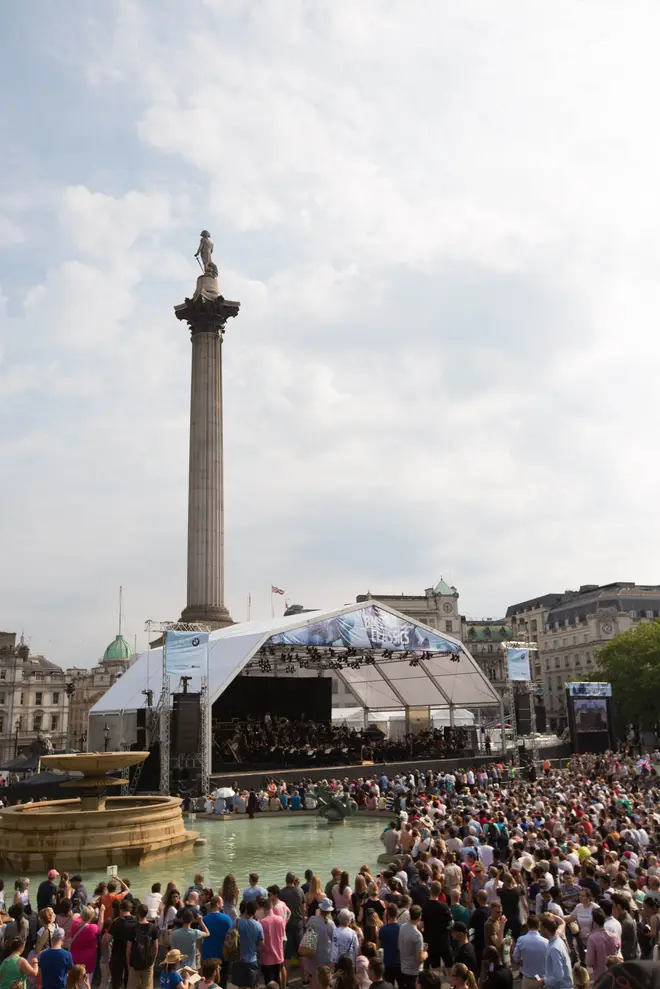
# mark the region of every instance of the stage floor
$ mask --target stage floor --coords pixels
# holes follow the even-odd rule
[[[412,760],[392,763],[383,763],[304,767],[276,770],[265,770],[243,769],[239,766],[233,771],[210,774],[211,786],[230,785],[235,782],[242,788],[260,787],[266,777],[292,782],[303,779],[320,780],[333,778],[338,779],[353,779],[384,773],[390,778],[403,772],[432,769],[445,772],[503,761],[502,753],[494,751],[490,756],[465,754],[461,756],[445,759]],[[569,758],[572,751],[570,744],[565,744],[543,749],[543,757],[552,760]],[[507,759],[512,755],[509,751]]]

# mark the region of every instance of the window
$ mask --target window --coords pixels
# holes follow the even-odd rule
[[[559,641],[558,639],[554,639],[553,642],[553,648],[557,649],[559,646]]]
[[[4,731],[4,717],[2,716],[0,716],[0,733],[1,735]]]
[[[17,719],[18,727],[18,732],[22,732],[24,728],[24,720],[23,715],[19,715]]]
[[[555,668],[558,669],[559,669],[561,664],[561,660],[560,657],[555,657]]]
[[[19,706],[23,706],[24,704],[24,694],[22,691],[19,696]]]
[[[42,704],[43,696],[42,692],[36,692],[35,697],[35,705],[37,706],[41,706]]]
[[[576,636],[573,636],[572,639],[572,643],[573,645],[577,644],[577,640]]]
[[[33,722],[34,731],[40,731],[42,726],[42,714],[35,714]]]
[[[451,620],[446,620],[445,623],[445,631],[448,632],[452,632],[452,628],[453,628]]]
[[[635,610],[630,610],[629,613],[629,615],[631,619],[635,619],[637,616],[637,614]]]
[[[645,610],[645,615],[647,619],[651,619],[654,617],[653,610]]]
[[[59,692],[54,692],[52,701],[54,705],[58,705],[60,700],[60,697]]]
[[[563,680],[561,676],[557,676],[556,681],[557,689],[561,691]]]
[[[487,646],[487,651],[490,653],[494,652],[493,651],[493,647],[492,643],[489,643]]]
[[[4,680],[6,677],[7,672],[6,669],[2,668],[4,669],[0,669],[0,679]]]
[[[580,656],[581,655],[577,654],[575,656],[575,664],[576,666],[580,666],[581,664]]]
[[[57,731],[59,726],[59,715],[51,715],[51,731]],[[334,691],[334,684],[338,681],[333,681],[333,693]]]
[[[567,640],[568,639],[564,638],[562,640],[562,646],[566,646],[567,644]]]
[[[0,705],[5,705],[6,701],[6,696],[4,692],[0,692]]]

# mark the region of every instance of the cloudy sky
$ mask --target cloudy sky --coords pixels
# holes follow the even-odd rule
[[[196,239],[203,225],[212,232],[223,294],[243,303],[224,345],[226,462],[227,604],[240,621],[251,592],[254,617],[269,614],[271,582],[308,607],[346,603],[362,592],[419,592],[443,575],[458,586],[467,616],[497,616],[514,600],[585,583],[622,579],[660,583],[658,511],[660,133],[657,124],[659,10],[654,0],[554,0],[465,0],[107,0],[31,0],[5,9],[0,49],[0,435],[0,628],[22,631],[56,663],[91,665],[115,633],[117,588],[124,584],[127,635],[143,644],[146,618],[175,619],[184,605],[190,341],[171,308],[194,288]]]

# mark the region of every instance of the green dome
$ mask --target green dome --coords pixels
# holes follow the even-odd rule
[[[132,654],[132,649],[128,643],[121,634],[118,634],[113,641],[106,649],[103,658],[107,660],[110,659],[115,660],[120,659],[125,660],[130,658]]]

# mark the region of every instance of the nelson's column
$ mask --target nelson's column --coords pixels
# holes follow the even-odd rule
[[[223,415],[222,408],[222,342],[227,318],[236,316],[240,307],[240,302],[225,300],[218,289],[218,270],[212,259],[213,245],[208,231],[203,230],[196,256],[203,270],[198,279],[193,297],[174,307],[175,317],[188,323],[191,333],[192,351],[189,474],[187,581],[187,602],[180,621],[205,623],[216,629],[233,623],[224,602]]]

